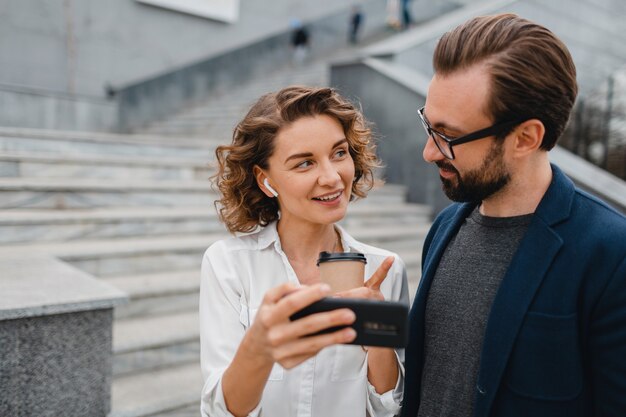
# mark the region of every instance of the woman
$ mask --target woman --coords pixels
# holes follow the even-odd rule
[[[350,310],[344,309],[312,315],[292,322],[288,319],[293,313],[329,294],[329,287],[320,284],[316,261],[321,251],[351,251],[364,253],[367,260],[364,286],[338,295],[343,296],[408,301],[406,276],[403,263],[389,252],[360,243],[335,224],[345,216],[348,203],[354,196],[363,197],[373,184],[372,169],[378,164],[370,134],[361,115],[352,105],[330,88],[291,87],[261,97],[235,129],[232,145],[219,147],[216,152],[219,168],[215,181],[222,195],[218,203],[221,218],[231,232],[255,232],[214,243],[203,258],[200,300],[202,370],[205,382],[202,394],[202,411],[205,416],[262,416],[279,417],[302,416],[336,417],[392,416],[398,412],[403,382],[402,353],[386,348],[368,348],[344,344],[354,339],[356,333],[349,328],[322,335],[302,337],[322,329],[349,324],[356,318]]]

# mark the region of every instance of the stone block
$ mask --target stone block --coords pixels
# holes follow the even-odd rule
[[[106,416],[110,407],[110,391],[112,368],[112,339],[111,335],[112,317],[112,308],[0,321],[0,407],[0,415],[16,417],[45,416],[55,417],[60,416],[69,417]]]
[[[0,283],[0,379],[0,416],[23,417],[35,416],[92,417],[105,417],[110,408],[112,364],[112,333],[113,307],[125,299],[124,293],[50,256],[34,253],[27,256],[5,250],[0,252],[0,269],[2,276]]]

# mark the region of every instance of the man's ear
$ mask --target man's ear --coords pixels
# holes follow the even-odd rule
[[[271,198],[274,198],[274,194],[264,186],[264,182],[268,177],[262,169],[257,165],[253,166],[253,171],[257,185],[263,193],[267,196]]]
[[[536,151],[541,147],[545,133],[545,125],[538,119],[530,119],[519,125],[515,130],[514,154],[518,156],[524,156]]]

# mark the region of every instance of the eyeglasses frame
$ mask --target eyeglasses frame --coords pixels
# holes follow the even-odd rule
[[[518,119],[502,122],[456,138],[450,138],[432,127],[424,114],[424,107],[420,107],[417,112],[424,128],[428,136],[432,138],[435,144],[444,157],[451,160],[455,159],[453,147],[462,144],[500,134],[511,129],[515,126],[520,124],[528,119]],[[437,140],[433,137],[433,133],[437,135],[447,143],[450,154],[450,157],[441,148],[441,146]]]

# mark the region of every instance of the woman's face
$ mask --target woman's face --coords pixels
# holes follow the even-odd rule
[[[275,148],[273,155],[268,160],[269,168],[265,173],[271,186],[278,192],[278,198],[281,214],[281,221],[303,221],[316,224],[330,224],[341,220],[345,215],[351,194],[351,189],[355,174],[354,162],[349,152],[349,145],[341,124],[335,119],[326,115],[318,115],[311,117],[304,117],[281,129],[274,140]]]

